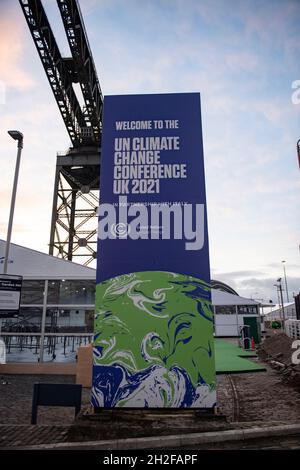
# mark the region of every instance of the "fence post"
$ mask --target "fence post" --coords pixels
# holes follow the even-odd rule
[[[40,345],[40,353],[39,357],[40,363],[43,363],[44,351],[44,342],[45,332],[46,318],[47,308],[48,288],[48,280],[45,280],[44,291],[43,305],[42,320],[41,328]]]

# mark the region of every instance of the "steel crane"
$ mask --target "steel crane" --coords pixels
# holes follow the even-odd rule
[[[72,57],[62,57],[41,0],[19,0],[25,18],[51,88],[70,138],[72,145],[66,153],[57,155],[56,172],[55,177],[49,253],[70,260],[76,259],[88,265],[96,258],[97,230],[97,211],[99,203],[98,189],[99,185],[101,134],[101,125],[103,98],[91,50],[85,28],[78,0],[56,0],[62,20]],[[80,106],[75,90],[74,84],[80,84],[84,105]]]

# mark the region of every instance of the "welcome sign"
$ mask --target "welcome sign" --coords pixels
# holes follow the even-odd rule
[[[213,318],[211,304],[210,279],[200,100],[199,93],[110,96],[104,98],[103,136],[101,164],[96,301],[94,331],[94,355],[92,403],[94,407],[135,407],[142,408],[173,407],[213,407],[216,401],[213,332]]]

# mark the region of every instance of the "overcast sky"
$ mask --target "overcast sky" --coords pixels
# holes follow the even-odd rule
[[[243,296],[276,300],[274,281],[282,275],[282,260],[286,260],[290,293],[300,291],[300,203],[300,175],[296,155],[296,143],[300,136],[300,104],[292,104],[292,82],[300,79],[300,0],[81,0],[80,3],[103,94],[181,92],[200,91],[201,95],[212,277],[228,282]],[[56,152],[68,149],[69,139],[21,10],[17,0],[0,0],[0,238],[6,238],[7,225],[16,151],[15,144],[7,135],[7,129],[16,128],[23,132],[25,136],[12,242],[47,252],[48,248]],[[44,4],[63,55],[70,55],[55,0],[44,0]]]

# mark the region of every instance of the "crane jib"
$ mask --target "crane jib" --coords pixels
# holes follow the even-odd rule
[[[63,59],[53,33],[41,0],[19,0],[23,12],[49,82],[73,146],[77,147],[89,145],[99,145],[101,136],[101,119],[103,98],[95,66],[78,2],[74,0],[56,0],[61,15],[72,57]],[[73,83],[79,83],[84,103],[84,107],[80,106],[77,96],[73,87]]]

